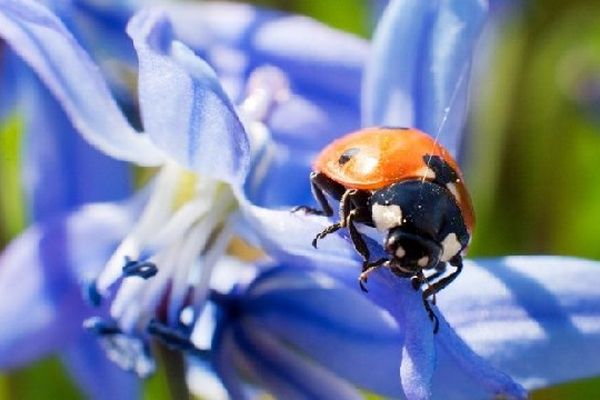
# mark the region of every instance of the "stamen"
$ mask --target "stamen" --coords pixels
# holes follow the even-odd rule
[[[152,277],[157,274],[158,270],[157,265],[149,261],[138,261],[130,259],[128,256],[125,256],[125,264],[123,267],[123,275],[126,277],[136,276],[141,277],[144,279],[148,279]]]
[[[133,257],[139,257],[141,251],[150,238],[154,236],[156,231],[164,225],[172,213],[172,204],[173,198],[178,182],[177,178],[181,172],[181,168],[173,163],[166,163],[161,169],[155,180],[153,192],[141,215],[138,219],[138,222],[129,234],[121,243],[108,262],[105,268],[98,278],[97,288],[100,294],[104,294],[112,284],[122,276],[122,261],[125,255],[129,255]]]
[[[121,334],[123,330],[121,330],[115,321],[108,321],[104,320],[99,317],[91,317],[83,322],[83,327],[87,330],[97,335],[102,336]]]
[[[196,348],[189,338],[189,335],[170,327],[155,320],[151,320],[148,325],[147,328],[148,333],[152,335],[168,347],[173,350],[183,351],[199,357],[207,358],[208,352]]]
[[[289,82],[286,75],[278,68],[273,66],[267,65],[255,69],[250,76],[247,85],[247,96],[241,104],[239,108],[244,117],[251,121],[256,121],[265,122],[269,117],[275,106],[287,100],[290,96]]]
[[[132,371],[144,379],[155,371],[155,364],[148,347],[140,338],[124,334],[122,330],[115,321],[108,321],[104,320],[99,317],[92,317],[83,322],[84,328],[93,333],[99,336],[100,343],[105,350],[108,357],[121,368],[127,371]]]
[[[98,290],[96,280],[90,282],[84,286],[84,297],[88,303],[95,307],[100,307],[103,297]]]

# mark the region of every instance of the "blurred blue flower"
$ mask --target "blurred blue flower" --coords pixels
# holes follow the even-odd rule
[[[33,220],[43,219],[61,211],[73,208],[82,203],[123,199],[131,192],[130,175],[128,166],[104,155],[81,139],[59,105],[50,94],[42,83],[31,73],[30,68],[2,41],[0,50],[0,124],[4,124],[10,119],[18,119],[22,125],[24,142],[23,167],[23,184],[26,194],[28,212]],[[79,11],[77,6],[83,6],[82,2],[67,3],[59,2],[50,3],[76,28],[76,19],[86,17],[87,26],[94,27],[99,24],[92,14]],[[124,50],[111,51],[115,46],[104,46],[106,50],[99,60],[116,62]],[[112,14],[123,14],[125,10],[115,7],[106,11],[105,19]],[[115,22],[104,30],[121,31],[124,25]],[[103,185],[107,177],[112,177],[113,185]],[[123,56],[122,61],[124,63],[132,56]],[[91,50],[97,50],[98,45]]]
[[[129,166],[103,154],[81,138],[58,103],[46,88],[5,42],[0,41],[0,126],[16,120],[23,139],[22,148],[21,181],[24,193],[24,210],[30,220],[37,223],[23,236],[31,241],[25,249],[30,255],[15,253],[14,246],[6,250],[1,260],[16,260],[2,270],[2,284],[8,291],[15,282],[41,285],[47,276],[55,289],[46,292],[48,303],[41,303],[45,308],[27,323],[12,332],[2,330],[3,345],[11,349],[4,352],[0,364],[3,369],[20,367],[34,359],[61,348],[61,360],[84,392],[93,397],[130,397],[138,393],[137,382],[109,361],[96,341],[81,330],[76,321],[91,310],[82,300],[74,286],[70,289],[67,282],[74,283],[76,269],[64,268],[71,265],[65,240],[67,228],[56,220],[66,212],[86,203],[121,200],[131,193],[132,186]],[[48,2],[49,6],[67,23],[107,72],[110,66],[131,64],[133,53],[132,45],[119,47],[123,41],[111,41],[116,37],[124,37],[123,28],[132,10],[123,4],[107,3],[101,8],[84,1],[69,2]],[[11,318],[19,318],[18,310],[28,304],[30,310],[35,310],[36,296],[44,292],[42,286],[36,286],[39,290],[23,290],[10,308],[2,308],[3,326],[16,328]],[[124,105],[128,100],[117,73],[110,75],[111,86]],[[41,341],[30,334],[54,323],[59,325]],[[64,316],[72,315],[69,321],[55,321],[51,320],[53,302]],[[24,265],[33,265],[29,279],[22,279]],[[34,244],[36,240],[44,244],[37,253]],[[96,30],[104,32],[101,36],[87,35]],[[98,384],[98,376],[111,384]],[[11,339],[21,336],[16,342]],[[23,264],[22,257],[28,258]]]
[[[105,206],[127,215],[127,221],[136,221],[126,237],[121,241],[122,231],[98,224],[94,218],[86,218],[87,207],[57,221],[69,234],[71,221],[89,221],[88,231],[109,230],[111,240],[87,259],[67,260],[60,267],[68,271],[80,261],[97,268],[77,268],[77,275],[67,282],[90,281],[88,297],[97,303],[105,296],[111,300],[110,313],[114,321],[90,320],[89,328],[103,335],[109,355],[123,366],[145,375],[153,370],[153,362],[146,349],[147,330],[165,340],[174,339],[179,331],[170,331],[165,327],[181,328],[180,312],[189,303],[201,308],[211,270],[224,251],[231,234],[236,204],[232,191],[242,183],[248,163],[249,141],[236,113],[210,67],[173,36],[172,27],[162,13],[153,11],[143,12],[131,21],[128,30],[138,51],[140,102],[145,133],[136,132],[122,114],[93,63],[57,17],[36,2],[3,1],[0,5],[0,31],[5,39],[38,74],[59,101],[75,126],[89,141],[110,155],[143,165],[162,165],[147,194],[144,210],[139,212],[139,203]],[[270,104],[277,101],[276,96],[287,94],[287,81],[267,67],[265,84],[260,77],[250,80],[249,91],[239,107],[239,114],[248,120],[258,154],[264,145],[265,130],[259,121],[270,112]],[[314,115],[303,120],[318,135],[342,107],[336,106],[331,114],[312,104],[310,98],[323,99],[333,81],[325,81],[303,97],[296,95],[289,101],[288,113]],[[328,46],[333,42],[364,50],[367,46],[360,40],[337,33],[307,19],[291,19],[281,27],[283,16],[277,16],[264,30],[296,29],[296,43],[308,29],[329,35]],[[25,234],[11,245],[4,259],[7,285],[11,285],[17,261],[33,248],[52,252],[56,242],[47,250],[39,235]],[[259,46],[264,57],[285,46],[280,63],[291,64],[295,57],[308,62],[325,53],[325,47],[304,45],[290,53],[289,43],[267,41]],[[51,317],[64,318],[62,310],[58,308],[26,335],[18,336],[26,343],[33,336],[58,336],[64,325],[53,325]],[[356,51],[349,61],[323,58],[319,68],[332,76],[338,64],[358,81]],[[44,289],[24,292],[32,308],[61,302],[61,297],[49,296]],[[124,276],[149,277],[158,272],[152,280],[125,279],[114,297],[110,287]],[[47,350],[43,349],[27,357],[7,356],[7,365],[23,362]],[[105,268],[100,271],[97,267],[119,241],[119,245]],[[66,234],[63,238],[68,256],[75,239]],[[41,257],[30,261],[43,273],[46,266]],[[5,343],[15,343],[12,329],[5,332]],[[54,231],[51,225],[43,224],[30,230]],[[80,321],[85,313],[72,313],[72,321]],[[53,294],[53,280],[37,282],[50,285],[48,289]],[[281,129],[282,137],[299,131]],[[167,325],[154,324],[155,317]],[[255,19],[262,20],[262,14],[255,12]],[[274,80],[275,92],[268,86]],[[56,345],[50,340],[48,349]],[[163,267],[156,272],[155,265]]]

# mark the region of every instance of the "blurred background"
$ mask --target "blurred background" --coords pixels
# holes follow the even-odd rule
[[[472,84],[470,118],[461,160],[473,198],[478,221],[470,256],[477,257],[516,254],[560,254],[600,260],[600,56],[600,0],[492,1],[492,13],[478,51]],[[20,188],[20,126],[17,120],[1,127],[0,138],[0,243],[5,244],[27,224]],[[289,0],[261,0],[255,4],[310,16],[338,28],[369,38],[378,10],[386,1],[348,0],[342,2]],[[0,399],[81,398],[58,361],[51,358],[24,369],[0,377]],[[600,398],[600,378],[566,384],[538,391],[532,396],[537,399]],[[160,371],[145,384],[145,399],[169,399],[164,375]]]

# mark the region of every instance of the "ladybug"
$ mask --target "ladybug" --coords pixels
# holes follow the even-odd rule
[[[437,320],[427,300],[431,295],[435,304],[435,294],[452,282],[462,270],[462,258],[468,246],[474,226],[474,215],[470,197],[458,166],[447,150],[428,135],[416,129],[377,127],[365,129],[345,135],[324,148],[316,158],[310,177],[312,192],[321,209],[302,206],[296,208],[312,214],[333,216],[334,212],[327,199],[326,194],[339,201],[339,221],[327,227],[314,238],[312,246],[317,247],[317,241],[342,228],[347,228],[354,247],[364,260],[359,282],[363,291],[370,271],[382,266],[387,267],[398,276],[411,279],[416,291],[424,284],[428,286],[423,292],[423,300],[430,317],[435,323],[435,332],[438,327]],[[384,234],[383,246],[389,257],[371,262],[368,246],[355,224],[362,224],[375,228]],[[456,268],[453,272],[443,278],[448,263]]]

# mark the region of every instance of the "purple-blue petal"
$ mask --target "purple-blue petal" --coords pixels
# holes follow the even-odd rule
[[[170,6],[168,11],[173,20],[175,28],[182,40],[204,56],[219,73],[233,71],[247,75],[256,67],[267,64],[274,65],[285,71],[289,76],[293,85],[309,90],[318,88],[331,94],[338,94],[342,97],[355,99],[360,87],[363,64],[368,54],[368,46],[367,42],[353,35],[335,30],[306,17],[288,15],[243,4],[215,3],[179,5]],[[312,38],[320,38],[314,41],[305,39]]]
[[[504,372],[495,368],[486,360],[472,350],[457,334],[440,315],[440,329],[442,333],[436,338],[437,351],[442,354],[438,363],[437,378],[431,388],[450,399],[452,391],[459,398],[465,398],[465,388],[469,387],[469,396],[481,393],[481,397],[488,396],[523,400],[527,398],[527,391]],[[472,380],[460,389],[460,379],[464,382],[465,378]],[[447,385],[451,382],[450,377],[457,380],[455,385]]]
[[[248,398],[245,393],[244,386],[240,378],[237,374],[233,361],[238,350],[234,338],[233,331],[223,328],[215,333],[212,345],[213,352],[212,361],[215,372],[219,377],[232,399],[241,400]]]
[[[123,400],[139,398],[141,382],[137,376],[120,368],[106,357],[106,353],[95,336],[91,332],[84,331],[62,352],[61,357],[71,375],[87,398],[102,400]]]
[[[365,125],[408,126],[419,128],[435,137],[455,155],[459,147],[463,123],[465,118],[471,59],[474,47],[486,16],[487,3],[480,0],[444,0],[437,2],[424,2],[417,0],[395,0],[390,2],[374,35],[373,49],[363,90],[363,120]]]
[[[213,69],[181,42],[175,39],[170,22],[162,11],[157,9],[147,9],[135,15],[128,25],[128,33],[132,38],[138,54],[140,72],[139,77],[140,102],[144,127],[155,143],[169,155],[184,166],[217,179],[232,182],[244,177],[249,159],[249,141],[229,99],[223,90]]]
[[[269,120],[269,126],[276,141],[289,147],[293,151],[297,148],[319,149],[334,138],[360,127],[359,114],[359,96],[363,68],[368,55],[368,42],[355,36],[333,29],[306,17],[292,16],[243,4],[227,3],[199,3],[195,4],[169,6],[168,11],[179,37],[212,65],[225,83],[233,100],[240,100],[244,95],[245,83],[252,71],[264,65],[272,65],[282,70],[286,75],[293,95],[291,99],[278,106]],[[320,38],[313,41],[305,38]]]
[[[0,0],[0,35],[30,66],[59,101],[75,127],[89,142],[114,158],[133,162],[144,165],[155,165],[161,163],[163,159],[162,155],[148,139],[147,135],[138,133],[131,127],[118,107],[97,67],[57,17],[40,3],[30,0]]]
[[[490,397],[501,394],[511,398],[521,399],[524,394],[523,388],[507,375],[499,370],[499,365],[488,355],[481,357],[468,347],[472,344],[468,339],[466,344],[457,336],[452,327],[445,322],[444,315],[439,309],[433,308],[440,321],[440,328],[438,334],[433,335],[433,324],[428,318],[422,303],[421,292],[413,290],[407,279],[400,279],[388,270],[382,269],[370,275],[368,285],[369,291],[366,295],[372,302],[389,311],[396,320],[405,337],[400,373],[404,392],[408,398],[428,398],[428,396],[456,399],[467,399],[475,397]],[[438,304],[452,307],[460,310],[468,307],[476,299],[475,292],[493,292],[494,288],[483,288],[478,282],[478,274],[467,266],[457,282],[475,272],[475,276],[469,279],[471,289],[468,293],[447,297],[456,282],[437,296]],[[492,307],[485,308],[486,312],[477,314],[471,318],[484,321]],[[470,310],[463,317],[471,317]],[[481,293],[484,297],[493,294]],[[496,357],[495,350],[490,350]]]
[[[245,307],[248,312],[248,319],[280,340],[293,346],[301,352],[343,378],[362,388],[390,396],[397,396],[402,394],[398,374],[403,337],[394,320],[385,312],[366,299],[362,292],[350,289],[322,273],[302,271],[298,269],[285,267],[266,272],[251,285],[246,295]],[[389,379],[390,371],[396,379]]]
[[[436,365],[436,354],[434,342],[433,323],[428,317],[423,304],[421,291],[415,291],[408,279],[400,279],[387,269],[380,269],[371,275],[368,282],[369,292],[365,295],[373,302],[389,312],[396,321],[404,336],[404,342],[401,351],[401,362],[397,377],[400,379],[403,391],[408,399],[426,399],[430,397],[431,387],[431,382]]]
[[[84,281],[95,277],[107,258],[130,225],[132,216],[126,207],[108,204],[89,205],[66,217],[57,217],[44,223],[32,226],[7,247],[0,258],[0,292],[12,294],[0,303],[0,368],[17,367],[62,348],[82,332],[82,320],[92,312],[97,313],[88,306],[82,296],[81,285]]]
[[[448,321],[455,327],[458,334],[480,355],[498,368],[506,372],[529,390],[566,381],[600,375],[600,363],[595,351],[600,345],[600,294],[597,289],[600,284],[600,262],[564,257],[535,256],[527,257],[515,257],[475,260],[466,263],[464,273],[438,297],[439,306]],[[484,378],[478,372],[474,378],[479,381]]]
[[[272,208],[286,207],[291,208],[301,204],[308,205],[314,202],[310,186],[311,162],[315,155],[312,151],[306,152],[298,148],[292,150],[285,147],[273,144],[263,160],[252,167],[244,187],[245,194],[252,203],[258,206]]]
[[[20,62],[17,57],[6,45],[1,39],[0,41],[0,123],[2,123],[11,113],[15,111],[16,102],[16,82],[20,66]]]
[[[330,219],[323,217],[304,215],[302,211],[294,213],[290,210],[276,210],[255,206],[242,196],[238,194],[239,199],[244,218],[244,222],[250,229],[254,237],[249,239],[258,241],[260,246],[271,256],[280,262],[291,266],[319,268],[325,268],[329,273],[343,275],[350,273],[358,274],[360,270],[360,263],[356,257],[356,253],[342,237],[336,234],[329,235],[320,241],[316,250],[311,244],[313,238],[326,227],[330,225]]]
[[[57,102],[36,78],[24,72],[20,77],[24,87],[21,91],[21,110],[27,117],[24,123],[25,150],[23,172],[25,189],[29,196],[31,215],[37,221],[68,210],[85,203],[121,200],[131,191],[131,179],[128,165],[108,157],[91,146],[79,136]]]
[[[249,373],[267,390],[276,398],[295,400],[314,399],[334,400],[339,399],[360,400],[362,397],[358,389],[320,365],[308,359],[303,355],[292,349],[285,343],[263,331],[260,326],[249,321],[245,324],[232,329],[240,352],[238,358],[247,365]]]

